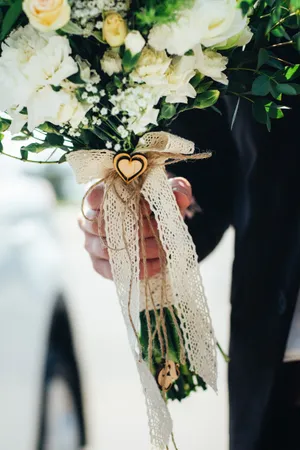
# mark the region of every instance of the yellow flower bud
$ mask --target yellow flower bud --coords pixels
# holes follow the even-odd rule
[[[111,13],[107,15],[104,21],[103,28],[103,37],[106,41],[111,47],[118,47],[124,44],[125,39],[127,34],[127,25],[125,21],[120,14],[116,13]]]
[[[69,22],[70,18],[71,11],[70,6],[67,0],[23,0],[23,9],[28,18],[31,25],[35,28],[40,31],[44,31],[57,30],[61,28]]]

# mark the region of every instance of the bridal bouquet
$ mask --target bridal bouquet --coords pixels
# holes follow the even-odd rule
[[[152,446],[158,449],[166,449],[172,436],[172,421],[166,405],[168,399],[183,399],[199,386],[206,387],[206,382],[216,390],[216,343],[199,272],[195,248],[169,186],[165,166],[170,162],[209,157],[207,153],[194,154],[194,144],[168,132],[171,122],[187,109],[217,108],[216,104],[220,96],[226,94],[244,98],[252,103],[254,116],[270,129],[272,119],[280,119],[284,113],[284,95],[299,95],[300,64],[283,58],[280,52],[287,46],[299,48],[299,6],[297,0],[284,1],[272,0],[258,2],[229,0],[69,0],[0,0],[0,153],[10,156],[1,143],[6,132],[10,132],[13,140],[26,141],[20,148],[20,160],[31,161],[30,154],[52,149],[49,162],[68,163],[73,167],[78,183],[96,182],[92,187],[102,182],[105,186],[104,201],[99,207],[99,229],[105,223],[106,241],[114,278],[132,349],[146,398]],[[143,237],[141,197],[148,202],[156,220],[158,231],[157,240],[160,250],[161,274],[149,279],[146,272],[140,281],[140,261],[145,259]],[[54,159],[59,148],[59,159]]]

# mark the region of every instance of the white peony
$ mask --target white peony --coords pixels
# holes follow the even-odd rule
[[[187,103],[189,98],[196,98],[196,92],[194,88],[190,83],[190,81],[196,73],[194,69],[195,65],[195,56],[183,56],[174,58],[172,64],[169,69],[167,74],[166,81],[166,85],[164,86],[166,98],[166,102],[171,103]]]
[[[109,74],[107,75],[111,76],[116,73],[118,73],[122,71],[122,61],[120,56],[119,53],[114,50],[110,49],[104,53],[102,60],[101,58],[101,67],[104,73]]]
[[[136,67],[134,71],[130,74],[130,78],[135,82],[140,83],[146,83],[147,85],[154,86],[158,85],[162,83],[166,73],[171,63],[171,58],[168,57],[165,51],[157,51],[147,46],[143,50]]]
[[[195,63],[195,69],[199,71],[201,74],[206,76],[220,83],[227,85],[228,83],[228,77],[222,72],[226,69],[228,62],[228,58],[224,57],[219,53],[213,50],[208,49],[203,51],[200,44],[194,48],[194,53],[196,58]]]
[[[130,53],[134,56],[141,52],[144,47],[146,42],[145,40],[139,31],[133,30],[128,33],[125,39],[125,46],[126,50],[130,51]]]
[[[237,7],[236,0],[196,0],[192,8],[185,10],[180,13],[176,22],[166,25],[155,25],[150,32],[149,37],[149,44],[158,51],[167,50],[169,54],[178,55],[183,55],[194,47],[200,43],[206,47],[213,47],[221,43],[242,32],[247,26],[247,18],[242,15],[241,9]]]
[[[226,50],[235,47],[242,47],[246,45],[250,42],[253,37],[253,34],[248,26],[247,27],[237,34],[228,39],[227,39],[220,43],[214,46],[215,49],[220,50]]]

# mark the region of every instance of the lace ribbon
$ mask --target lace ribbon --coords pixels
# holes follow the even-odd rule
[[[159,235],[166,257],[168,280],[168,295],[170,303],[175,306],[180,320],[188,359],[192,370],[203,378],[216,391],[217,375],[216,342],[200,275],[195,246],[181,215],[167,177],[163,163],[170,158],[170,154],[189,157],[194,151],[194,143],[164,132],[146,133],[140,140],[135,152],[155,155],[154,161],[146,171],[140,193],[148,202],[157,222]],[[139,197],[131,195],[132,190],[117,176],[113,182],[113,186],[106,183],[103,208],[108,249],[114,280],[127,329],[130,343],[140,376],[146,400],[152,449],[164,450],[168,445],[172,432],[172,422],[168,409],[155,380],[142,356],[136,334],[140,328],[139,313],[144,307],[143,289],[139,277],[139,265],[140,255],[138,226],[139,210]],[[78,183],[87,183],[96,179],[105,179],[114,169],[113,163],[114,153],[108,150],[83,150],[72,152],[66,157],[74,171]],[[158,276],[150,280],[155,304],[159,305],[160,285]]]

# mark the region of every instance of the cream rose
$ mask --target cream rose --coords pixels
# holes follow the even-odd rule
[[[163,78],[165,78],[165,74],[169,67],[172,59],[168,57],[165,51],[157,51],[149,47],[145,47],[142,52],[137,65],[135,69],[130,76],[133,81],[140,83],[145,83],[149,85],[154,86],[159,84],[163,82]]]
[[[38,30],[41,31],[57,30],[61,28],[69,22],[71,13],[71,9],[69,4],[67,0],[23,0],[23,9],[28,18],[31,25]]]
[[[124,44],[125,39],[127,34],[127,25],[125,21],[120,14],[116,13],[109,13],[105,19],[103,25],[103,37],[108,44],[112,47],[118,47]]]
[[[117,52],[112,49],[110,49],[105,52],[101,61],[101,67],[104,73],[109,74],[107,75],[111,76],[116,73],[120,73],[122,70],[122,61],[120,56]]]

